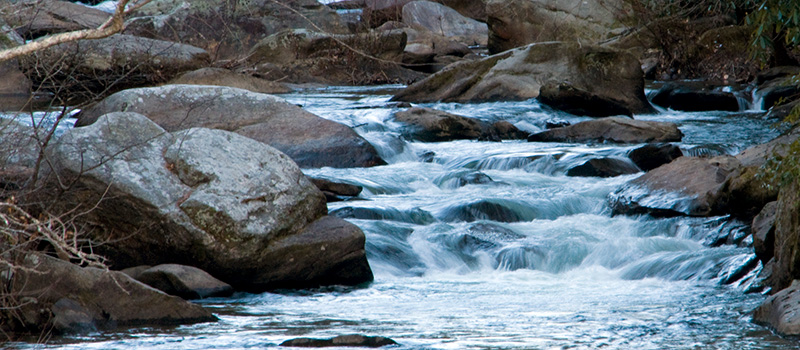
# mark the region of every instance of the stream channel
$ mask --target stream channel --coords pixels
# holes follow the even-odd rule
[[[315,114],[351,126],[374,145],[390,165],[355,169],[304,169],[306,175],[364,186],[359,200],[331,203],[328,208],[362,228],[367,237],[367,256],[376,276],[373,284],[359,288],[336,287],[257,294],[239,293],[230,298],[200,300],[220,318],[220,322],[167,328],[139,328],[50,339],[48,345],[10,344],[14,348],[80,349],[256,349],[277,347],[281,342],[294,337],[328,337],[355,333],[389,337],[401,344],[397,349],[774,349],[796,348],[796,341],[784,339],[751,322],[751,312],[766,296],[745,291],[751,288],[760,265],[741,278],[741,266],[754,265],[748,224],[723,217],[697,218],[666,218],[611,216],[606,197],[637,174],[609,178],[567,177],[566,170],[596,156],[621,157],[639,145],[461,141],[434,143],[411,142],[400,138],[401,126],[390,119],[393,113],[403,109],[388,101],[401,85],[364,88],[332,87],[300,91],[282,96]],[[778,134],[760,112],[714,112],[692,113],[664,111],[655,115],[637,115],[635,119],[677,122],[685,136],[679,145],[686,155],[735,154],[753,144],[766,142]],[[533,101],[471,104],[440,103],[420,105],[488,121],[506,120],[529,132],[542,131],[547,122],[575,122],[588,119],[554,111]],[[714,246],[721,236],[740,243]]]

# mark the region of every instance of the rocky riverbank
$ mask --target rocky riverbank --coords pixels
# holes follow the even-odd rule
[[[10,296],[37,299],[37,306],[4,315],[2,330],[91,330],[118,326],[212,321],[214,317],[193,305],[144,288],[139,281],[186,298],[250,291],[368,283],[373,277],[366,258],[364,233],[354,225],[327,213],[326,202],[342,195],[327,188],[324,195],[299,168],[385,166],[375,147],[351,128],[317,116],[268,93],[283,93],[299,86],[352,85],[394,83],[409,84],[393,100],[414,103],[441,101],[475,102],[537,99],[551,109],[596,119],[529,134],[506,122],[488,123],[435,110],[413,107],[392,117],[405,126],[402,137],[421,141],[527,139],[532,142],[613,143],[653,143],[630,154],[628,160],[596,158],[570,170],[570,176],[614,176],[646,171],[642,176],[623,184],[608,200],[616,215],[689,216],[730,215],[753,222],[754,247],[764,268],[764,285],[777,292],[800,278],[796,265],[800,229],[796,219],[797,188],[767,188],[758,173],[774,154],[785,154],[797,137],[793,132],[735,155],[678,155],[665,143],[680,141],[682,135],[676,124],[638,120],[637,115],[658,113],[655,107],[689,111],[720,110],[736,111],[762,100],[770,118],[785,116],[797,89],[790,79],[800,68],[776,68],[759,73],[740,56],[749,39],[736,17],[694,18],[685,24],[656,19],[646,24],[628,1],[593,1],[571,4],[561,1],[362,1],[324,5],[313,0],[232,2],[216,0],[184,2],[155,0],[132,14],[124,32],[104,39],[63,44],[1,65],[0,91],[6,96],[32,97],[51,106],[76,105],[76,127],[62,134],[9,121],[4,129],[1,180],[10,197],[36,210],[69,219],[106,259],[106,267],[130,274],[73,266],[40,254],[54,253],[52,247],[18,257],[21,270],[7,269],[0,276]],[[1,6],[4,48],[49,34],[94,27],[108,19],[108,12],[64,1],[15,1]],[[35,288],[63,270],[92,281],[73,284],[136,294],[129,302],[142,310],[159,308],[156,313],[126,320],[127,311],[90,298],[84,290],[61,288],[40,296]],[[678,28],[697,37],[684,60],[666,60],[676,53],[659,44],[658,28]],[[779,314],[793,311],[772,298],[755,315],[783,334],[796,334]],[[662,86],[648,101],[644,78],[674,79],[708,77],[702,84],[680,80]],[[347,5],[360,10],[360,16],[333,10]],[[358,196],[358,191],[346,190],[344,197]],[[6,112],[25,107],[7,105]]]

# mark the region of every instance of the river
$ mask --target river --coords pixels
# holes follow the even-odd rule
[[[637,145],[457,141],[436,143],[408,142],[399,137],[401,125],[391,121],[391,114],[402,109],[388,101],[399,85],[367,88],[334,87],[304,90],[283,96],[314,114],[349,125],[376,146],[389,165],[362,169],[304,169],[307,175],[364,186],[361,200],[329,203],[329,211],[348,218],[366,232],[368,257],[375,274],[375,283],[357,288],[339,287],[257,294],[236,294],[233,298],[203,300],[199,302],[219,316],[220,322],[167,328],[139,328],[50,339],[46,345],[11,344],[11,348],[80,349],[233,349],[272,348],[293,337],[327,337],[355,333],[389,337],[401,344],[397,349],[783,349],[797,345],[751,323],[751,312],[766,296],[750,292],[760,265],[739,279],[742,265],[754,265],[747,224],[724,217],[700,218],[664,218],[612,216],[606,202],[608,194],[637,174],[608,178],[566,177],[569,168],[597,156],[622,157]],[[689,113],[664,111],[655,115],[640,115],[636,119],[677,122],[685,136],[679,146],[688,154],[733,154],[778,135],[761,113]],[[574,122],[587,119],[553,111],[533,101],[471,104],[438,103],[422,105],[488,121],[506,120],[527,131],[543,131],[547,122]],[[738,244],[715,246],[720,237],[729,237]]]

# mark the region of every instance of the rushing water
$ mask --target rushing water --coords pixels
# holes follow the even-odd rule
[[[324,289],[257,294],[237,294],[232,298],[201,301],[221,318],[221,322],[168,328],[141,328],[53,339],[45,348],[84,349],[235,349],[276,347],[280,342],[298,336],[325,337],[354,333],[386,336],[398,341],[403,349],[780,349],[796,345],[750,322],[752,309],[764,299],[763,294],[746,293],[761,265],[755,267],[747,225],[724,217],[655,219],[648,217],[611,216],[605,200],[610,192],[637,175],[604,178],[565,177],[566,170],[594,156],[622,157],[636,145],[456,141],[437,143],[408,142],[400,138],[400,125],[391,121],[391,114],[402,109],[388,101],[395,86],[366,89],[330,88],[293,93],[284,97],[316,114],[351,126],[376,146],[390,165],[363,169],[304,169],[308,175],[364,186],[361,200],[331,203],[328,209],[360,226],[366,232],[368,257],[375,274],[375,282],[363,288],[330,287]],[[734,154],[752,144],[764,142],[776,136],[768,121],[755,114],[723,113],[684,113],[665,111],[656,115],[635,116],[639,119],[677,122],[686,136],[680,146],[686,153],[701,155]],[[547,122],[585,120],[547,109],[533,100],[521,102],[424,105],[488,121],[508,120],[527,132],[543,130]],[[485,183],[465,184],[461,179],[470,174]],[[716,245],[726,239],[739,244]]]

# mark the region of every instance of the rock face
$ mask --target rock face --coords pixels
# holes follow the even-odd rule
[[[591,44],[623,32],[626,27],[623,23],[633,15],[632,10],[625,1],[614,0],[488,0],[486,5],[487,21],[489,28],[489,53],[497,53],[536,42],[561,41],[579,41],[585,44]]]
[[[800,335],[800,281],[794,280],[788,288],[782,290],[774,295],[770,296],[767,300],[754,311],[753,320],[757,323],[765,325],[773,329],[782,335],[789,336],[795,336]]]
[[[21,64],[32,78],[35,84],[46,90],[59,91],[67,90],[70,97],[78,99],[85,98],[96,98],[98,94],[128,88],[162,83],[183,72],[197,69],[206,66],[210,59],[206,51],[193,46],[126,35],[117,34],[103,39],[78,41],[55,46],[22,58]]]
[[[215,278],[204,271],[194,267],[176,264],[162,264],[157,266],[151,267],[140,272],[134,278],[141,282],[168,294],[177,296],[187,300],[214,297],[223,297],[230,296],[233,292],[233,288],[229,285]]]
[[[771,260],[774,256],[775,238],[775,226],[778,209],[776,200],[767,204],[756,217],[752,220],[751,230],[753,234],[753,246],[756,256],[765,264]]]
[[[21,267],[31,270],[18,269],[12,274],[7,270],[0,274],[0,281],[5,285],[10,287],[9,293],[20,298],[32,298],[33,303],[23,303],[17,313],[20,317],[11,319],[0,323],[5,327],[4,331],[30,331],[49,330],[52,326],[58,333],[93,331],[128,326],[144,326],[171,325],[217,321],[216,317],[200,306],[185,301],[177,297],[166,295],[132,279],[123,273],[88,267],[82,268],[67,262],[36,253],[30,253],[23,257]]]
[[[675,123],[643,121],[619,117],[611,117],[595,120],[590,120],[563,127],[551,129],[538,133],[530,135],[527,141],[552,142],[604,142],[627,143],[668,142],[680,141],[683,136]]]
[[[374,348],[393,345],[397,345],[397,343],[391,339],[378,336],[367,336],[354,334],[352,335],[345,335],[339,336],[329,339],[305,338],[298,338],[287,340],[280,344],[280,346],[287,347],[308,347],[312,348],[333,347],[359,347]]]
[[[223,59],[240,58],[247,54],[254,45],[266,36],[286,29],[305,28],[312,30],[317,26],[327,33],[343,34],[349,31],[336,12],[314,0],[298,0],[287,2],[264,0],[247,1],[207,0],[184,1],[168,0],[154,0],[132,15],[137,18],[133,19],[126,29],[126,33],[189,44],[206,49],[214,56]]]
[[[655,169],[627,183],[610,196],[610,204],[614,212],[618,214],[643,214],[647,213],[658,216],[686,215],[691,216],[706,216],[724,213],[727,205],[727,197],[724,191],[724,186],[730,175],[740,166],[740,162],[732,156],[721,156],[709,159],[690,157],[681,157],[668,164]]]
[[[99,27],[109,18],[110,14],[93,8],[67,1],[45,0],[43,1],[22,1],[15,4],[8,4],[0,8],[3,16],[8,22],[23,38],[32,39],[51,34]]]
[[[453,9],[441,4],[429,1],[413,1],[402,7],[402,22],[415,29],[428,31],[467,45],[486,45],[488,38],[488,29],[486,24],[463,16]]]
[[[775,290],[779,290],[787,287],[794,282],[791,282],[800,276],[800,233],[800,208],[797,204],[800,199],[800,187],[796,182],[781,190],[778,200],[776,217],[775,221],[774,244],[774,263],[773,272],[766,282]]]
[[[649,113],[653,111],[644,94],[644,79],[638,60],[633,55],[610,49],[572,43],[540,43],[475,61],[463,62],[453,65],[407,88],[394,96],[393,100],[412,102],[470,102],[512,100],[523,100],[539,97],[542,86],[549,84],[556,86],[566,84],[582,95],[623,107],[627,114]]]
[[[286,155],[262,143],[227,131],[195,128],[169,133],[142,115],[128,111],[102,115],[93,125],[68,131],[49,152],[53,165],[52,172],[74,183],[73,189],[60,197],[56,207],[66,211],[94,202],[98,206],[76,219],[85,224],[95,240],[108,242],[101,251],[111,259],[114,268],[174,263],[198,267],[239,289],[261,291],[273,288],[315,286],[333,283],[354,285],[373,279],[364,253],[364,235],[357,227],[335,218],[325,217],[326,208],[323,196]]]
[[[287,93],[291,91],[286,85],[268,80],[258,78],[248,75],[234,72],[226,69],[218,68],[203,68],[185,73],[167,83],[170,84],[207,85],[224,86],[238,88],[248,90],[254,92],[268,94],[278,94]]]
[[[110,112],[121,111],[137,112],[145,115],[169,132],[196,127],[206,127],[232,131],[270,145],[287,154],[302,167],[361,167],[385,164],[373,146],[347,126],[315,116],[277,97],[228,87],[184,85],[167,85],[159,87],[125,90],[108,97],[83,113],[76,125],[89,125],[102,115]]]
[[[428,108],[415,107],[404,111],[398,112],[393,116],[394,120],[406,125],[402,132],[404,137],[425,142],[439,142],[463,139],[497,141],[504,139],[519,138],[521,132],[511,125],[510,129],[506,130],[507,125],[495,126],[479,120]]]

